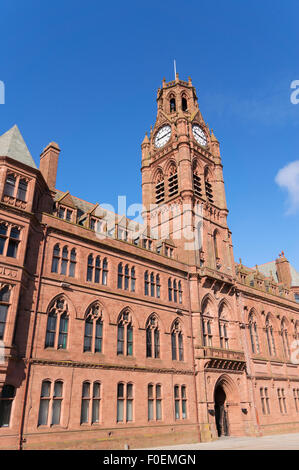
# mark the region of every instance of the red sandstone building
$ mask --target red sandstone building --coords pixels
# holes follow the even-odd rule
[[[177,75],[175,81],[163,84],[157,95],[157,122],[142,144],[142,189],[144,226],[123,217],[116,217],[110,212],[55,188],[59,146],[52,142],[43,151],[37,168],[16,125],[0,137],[0,270],[1,280],[0,303],[1,370],[0,429],[0,447],[16,449],[119,448],[212,440],[221,435],[256,435],[299,430],[299,370],[292,344],[299,339],[299,275],[282,254],[273,262],[252,269],[234,261],[231,234],[227,224],[227,210],[219,143],[205,123],[198,107],[196,92],[191,82],[180,81]],[[195,235],[186,241],[186,233]]]

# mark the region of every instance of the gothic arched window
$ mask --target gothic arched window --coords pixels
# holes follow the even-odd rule
[[[274,338],[273,327],[269,315],[266,320],[266,332],[268,347],[269,352],[270,356],[275,356],[276,354],[276,348]]]
[[[64,275],[68,274],[67,273],[67,269],[69,258],[68,246],[64,246],[62,251],[61,268],[60,273]]]
[[[148,271],[146,271],[144,275],[144,293],[147,297],[149,294],[149,278]]]
[[[99,303],[96,302],[89,307],[86,313],[85,321],[84,344],[83,351],[96,352],[102,352],[103,332],[103,325],[102,314]]]
[[[133,330],[131,314],[126,309],[120,316],[118,321],[117,334],[117,355],[122,355],[133,356]]]
[[[155,315],[151,315],[147,322],[146,331],[146,357],[160,358],[160,336],[157,317]]]
[[[184,359],[183,337],[181,324],[179,320],[176,320],[173,324],[171,331],[171,344],[172,356],[172,360],[176,360],[183,361]]]
[[[285,319],[282,319],[281,326],[281,333],[283,345],[284,354],[287,359],[289,359],[290,355],[290,350],[288,337],[288,333]]]
[[[220,347],[222,348],[229,349],[228,325],[228,321],[225,314],[225,307],[222,303],[219,309],[219,317],[218,321],[219,325],[219,329]]]
[[[59,244],[56,244],[53,249],[52,265],[51,272],[58,273],[60,256],[60,248]]]
[[[172,94],[169,101],[170,107],[170,113],[175,112],[176,110],[176,101],[174,96]]]
[[[259,340],[258,336],[256,319],[255,318],[252,312],[249,317],[249,321],[248,324],[250,336],[252,352],[255,354],[255,353],[259,354],[260,352]]]
[[[211,314],[209,310],[210,306],[208,300],[206,299],[203,305],[201,318],[202,330],[203,346],[208,346],[212,347],[212,321]]]
[[[119,263],[118,268],[118,288],[121,289],[123,288],[123,267],[122,263]]]
[[[187,111],[188,107],[187,100],[185,95],[183,95],[182,98],[182,102],[181,107],[182,105],[182,111]]]
[[[5,285],[0,291],[0,340],[3,340],[5,329],[7,317],[7,315],[10,303],[10,291],[9,286]]]
[[[45,348],[52,347],[58,349],[66,349],[67,345],[68,327],[68,306],[66,300],[62,297],[58,297],[50,306],[48,315],[47,324],[46,336],[45,343]],[[57,324],[59,324],[59,332],[57,332]]]
[[[71,277],[75,277],[76,259],[76,251],[74,247],[71,251],[70,258],[69,276]]]

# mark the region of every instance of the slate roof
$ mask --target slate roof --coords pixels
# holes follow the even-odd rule
[[[0,156],[4,156],[9,157],[13,159],[29,166],[36,169],[37,167],[32,157],[22,136],[16,124],[12,128],[0,136]]]
[[[272,274],[275,281],[278,282],[278,280],[275,261],[272,261],[258,266],[258,270],[263,274],[268,277],[270,276],[270,271],[272,271]],[[290,269],[292,281],[291,286],[299,286],[299,274],[294,267],[290,264]]]

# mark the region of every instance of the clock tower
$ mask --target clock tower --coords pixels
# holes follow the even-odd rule
[[[175,248],[175,257],[190,265],[203,266],[233,275],[233,255],[230,232],[227,225],[227,209],[219,142],[204,120],[198,106],[198,96],[190,78],[186,81],[180,80],[177,73],[175,80],[170,82],[163,81],[157,93],[157,117],[154,126],[142,142],[142,195],[145,212],[144,216],[153,238],[169,241]]]

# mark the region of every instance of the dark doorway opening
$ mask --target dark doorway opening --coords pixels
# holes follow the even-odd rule
[[[215,390],[214,398],[215,406],[215,418],[218,437],[225,436],[229,436],[229,432],[228,419],[227,412],[225,404],[226,400],[226,395],[221,385],[218,385]]]

